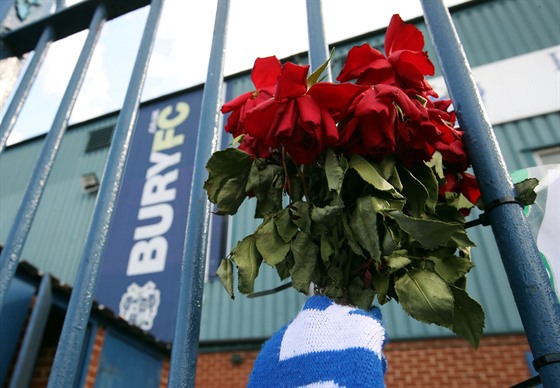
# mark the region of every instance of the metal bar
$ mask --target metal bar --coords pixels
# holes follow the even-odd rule
[[[329,52],[328,45],[326,40],[325,33],[322,10],[322,5],[321,0],[307,0],[306,4],[307,14],[309,49],[309,59],[312,71],[321,66],[329,57]],[[329,65],[327,68],[326,81],[331,82],[332,80],[332,75],[331,68]]]
[[[53,28],[50,26],[46,26],[38,42],[36,47],[18,87],[8,106],[5,114],[0,125],[0,154],[5,147],[10,134],[14,126],[35,79],[38,73],[39,68],[43,62],[51,42],[54,36]]]
[[[52,296],[51,277],[47,274],[42,277],[34,304],[18,355],[16,363],[10,381],[9,388],[28,387],[30,384],[33,371],[45,329],[52,304]]]
[[[53,26],[55,31],[54,41],[59,40],[88,28],[88,21],[91,20],[98,4],[102,2],[106,9],[107,15],[106,19],[110,20],[150,4],[150,0],[84,0],[77,3],[59,10],[40,19],[33,21],[13,30],[1,32],[0,38],[7,44],[13,54],[20,56],[34,49],[41,34],[47,25]],[[5,52],[0,52],[0,58],[4,57]]]
[[[443,70],[444,75],[461,126],[465,131],[464,140],[471,160],[482,192],[484,202],[488,203],[510,196],[515,196],[515,192],[490,123],[486,114],[466,57],[448,11],[441,0],[421,0],[427,25]],[[560,352],[560,304],[553,290],[545,269],[540,259],[539,252],[521,208],[518,204],[509,203],[497,207],[489,213],[489,219],[532,352],[534,357],[538,358],[548,354]],[[560,362],[541,366],[540,374],[545,387],[560,387]]]
[[[183,259],[180,290],[174,338],[172,349],[169,387],[194,387],[201,318],[201,313],[211,209],[203,186],[207,176],[205,165],[213,152],[218,148],[220,112],[223,83],[223,75],[229,6],[230,0],[218,0],[213,40],[209,62],[209,66],[202,101],[189,206],[186,230],[186,239]]]
[[[156,0],[152,3],[125,98],[125,103],[118,117],[101,184],[75,282],[58,345],[49,381],[48,387],[69,387],[74,385],[79,366],[79,362],[94,296],[99,278],[99,272],[111,222],[132,137],[138,113],[141,95],[155,38],[164,0]]]
[[[0,258],[0,312],[1,312],[5,296],[16,271],[23,247],[28,235],[38,206],[67,126],[68,120],[82,84],[105,18],[105,10],[101,4],[90,23],[90,30],[54,119],[50,130],[47,135],[40,155],[24,195]]]
[[[5,0],[4,3],[4,12],[0,12],[0,26],[3,26],[6,18],[9,13],[11,7],[12,8],[15,4],[15,0]],[[9,5],[7,5],[8,2],[12,3]]]

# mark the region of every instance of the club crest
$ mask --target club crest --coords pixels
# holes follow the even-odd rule
[[[122,296],[119,305],[119,316],[134,325],[139,327],[144,330],[149,330],[153,327],[153,323],[158,311],[160,300],[160,292],[153,281],[149,281],[143,286],[133,283],[127,287],[127,291]]]

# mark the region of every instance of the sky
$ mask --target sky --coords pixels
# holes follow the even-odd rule
[[[176,0],[165,0],[142,97],[144,101],[204,83],[209,59],[217,0],[194,1]],[[226,47],[225,76],[252,68],[255,58],[273,55],[282,58],[308,50],[308,43],[305,0],[231,0]],[[148,6],[105,23],[69,123],[77,123],[121,109],[148,11]],[[12,144],[48,132],[87,34],[83,31],[51,45],[46,58],[7,144]],[[323,0],[322,4],[326,38],[329,44],[386,27],[392,15],[398,13],[405,20],[420,16],[422,12],[419,0]],[[444,0],[445,6],[452,6],[469,0]],[[80,0],[67,0],[66,5],[72,5]]]

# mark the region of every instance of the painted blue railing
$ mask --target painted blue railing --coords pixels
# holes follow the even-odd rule
[[[560,363],[554,361],[560,350],[560,308],[539,257],[538,251],[520,207],[508,199],[515,195],[490,124],[485,113],[466,58],[447,9],[441,0],[421,0],[426,19],[462,128],[466,128],[465,141],[468,149],[477,149],[470,155],[479,181],[485,203],[490,205],[489,218],[534,357],[540,365],[539,373],[545,386],[560,386]],[[217,146],[219,115],[222,94],[224,54],[229,6],[229,0],[219,0],[217,10],[211,54],[202,103],[184,250],[179,304],[171,360],[169,387],[194,386],[200,326],[206,252],[209,232],[210,208],[203,189],[206,161]],[[164,0],[153,0],[123,107],[120,112],[94,212],[62,331],[49,383],[50,387],[73,386],[78,373],[79,363],[105,245],[140,102],[140,97]],[[26,191],[0,258],[0,312],[9,286],[14,276],[30,228],[98,36],[106,19],[116,17],[150,3],[146,0],[135,0],[122,3],[117,0],[91,1],[72,9],[76,16],[90,20],[81,27],[90,31]],[[0,125],[0,153],[4,147],[50,43],[55,39],[52,15],[47,17],[42,32],[35,40],[35,51]],[[314,69],[327,59],[328,51],[322,19],[321,1],[307,0],[310,62]],[[9,34],[27,34],[24,28],[1,37],[7,39]],[[68,12],[58,0],[58,12]]]

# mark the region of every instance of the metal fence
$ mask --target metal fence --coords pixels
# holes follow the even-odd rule
[[[2,59],[8,56],[18,56],[34,51],[0,125],[0,153],[4,147],[51,42],[88,28],[89,32],[23,198],[0,258],[0,314],[6,294],[14,275],[37,208],[98,38],[102,30],[104,22],[149,4],[150,9],[123,106],[119,115],[75,284],[68,307],[49,382],[50,387],[74,386],[108,232],[115,205],[140,103],[140,98],[164,0],[88,0],[67,8],[58,0],[56,12],[26,26],[2,34]],[[467,61],[448,11],[441,0],[421,0],[426,21],[462,128],[466,129],[465,142],[468,148],[477,152],[470,155],[474,170],[479,180],[490,223],[496,239],[540,376],[545,386],[560,387],[560,308],[539,257],[539,253],[521,209],[514,199],[515,193],[491,127],[486,116]],[[179,304],[171,357],[169,387],[194,386],[196,367],[210,211],[203,185],[206,176],[205,165],[218,141],[218,111],[221,104],[225,45],[230,0],[218,0],[212,47],[201,110],[188,215]],[[307,0],[310,62],[312,69],[327,60],[328,53],[323,24],[320,0]]]

